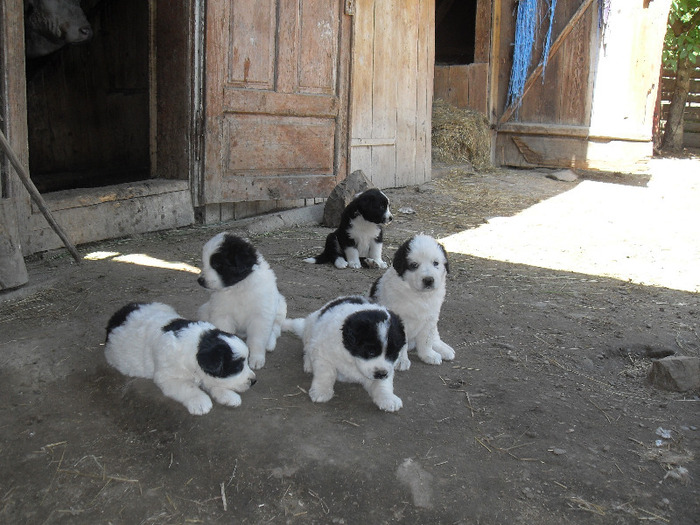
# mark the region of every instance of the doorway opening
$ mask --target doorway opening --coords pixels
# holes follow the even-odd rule
[[[89,42],[74,46],[66,46],[47,56],[27,60],[27,111],[30,172],[34,183],[42,193],[81,188],[93,188],[148,179],[150,175],[149,116],[149,4],[140,0],[124,0],[117,2],[85,0],[82,6],[95,34]]]
[[[438,0],[436,4],[435,35],[435,59],[436,65],[465,65],[474,63],[475,51],[476,27],[477,0]]]

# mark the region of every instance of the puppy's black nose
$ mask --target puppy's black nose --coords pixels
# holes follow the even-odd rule
[[[256,384],[257,380],[256,378],[252,378],[250,381],[250,386],[252,386]]]
[[[380,380],[385,379],[388,375],[387,371],[383,370],[378,370],[374,372],[374,378]]]
[[[393,220],[393,215],[389,214],[385,221],[386,224],[388,224],[392,222]]]
[[[197,280],[198,284],[201,286],[206,288],[206,285],[205,280],[203,276],[199,276]]]
[[[432,277],[425,277],[422,282],[423,282],[424,289],[425,288],[432,288],[434,284],[434,278]]]

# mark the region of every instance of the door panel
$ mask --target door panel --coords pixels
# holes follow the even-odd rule
[[[347,138],[345,133],[348,107],[347,68],[342,66],[342,60],[348,60],[350,33],[349,17],[343,14],[341,0],[209,0],[207,9],[206,50],[206,90],[205,172],[200,204],[257,200],[326,197],[347,171],[346,160]]]
[[[351,116],[351,171],[361,169],[376,186],[383,188],[423,183],[431,178],[431,149],[430,138],[434,59],[434,0],[357,0],[353,34]]]

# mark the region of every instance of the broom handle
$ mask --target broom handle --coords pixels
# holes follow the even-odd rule
[[[81,263],[81,257],[72,243],[66,234],[55,220],[52,214],[41,195],[32,181],[27,170],[23,167],[1,129],[0,132],[0,144],[7,155],[10,161],[21,181],[41,211],[52,228],[61,239],[66,247],[77,263]]]

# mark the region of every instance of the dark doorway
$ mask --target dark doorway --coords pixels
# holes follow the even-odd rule
[[[92,41],[76,46],[67,46],[50,55],[27,61],[27,110],[30,171],[35,184],[41,192],[104,186],[147,179],[150,175],[149,116],[149,3],[142,0],[85,0],[81,5],[95,33]]]
[[[449,65],[466,65],[474,62],[475,50],[477,0],[436,0],[436,7],[435,56],[436,64]]]

